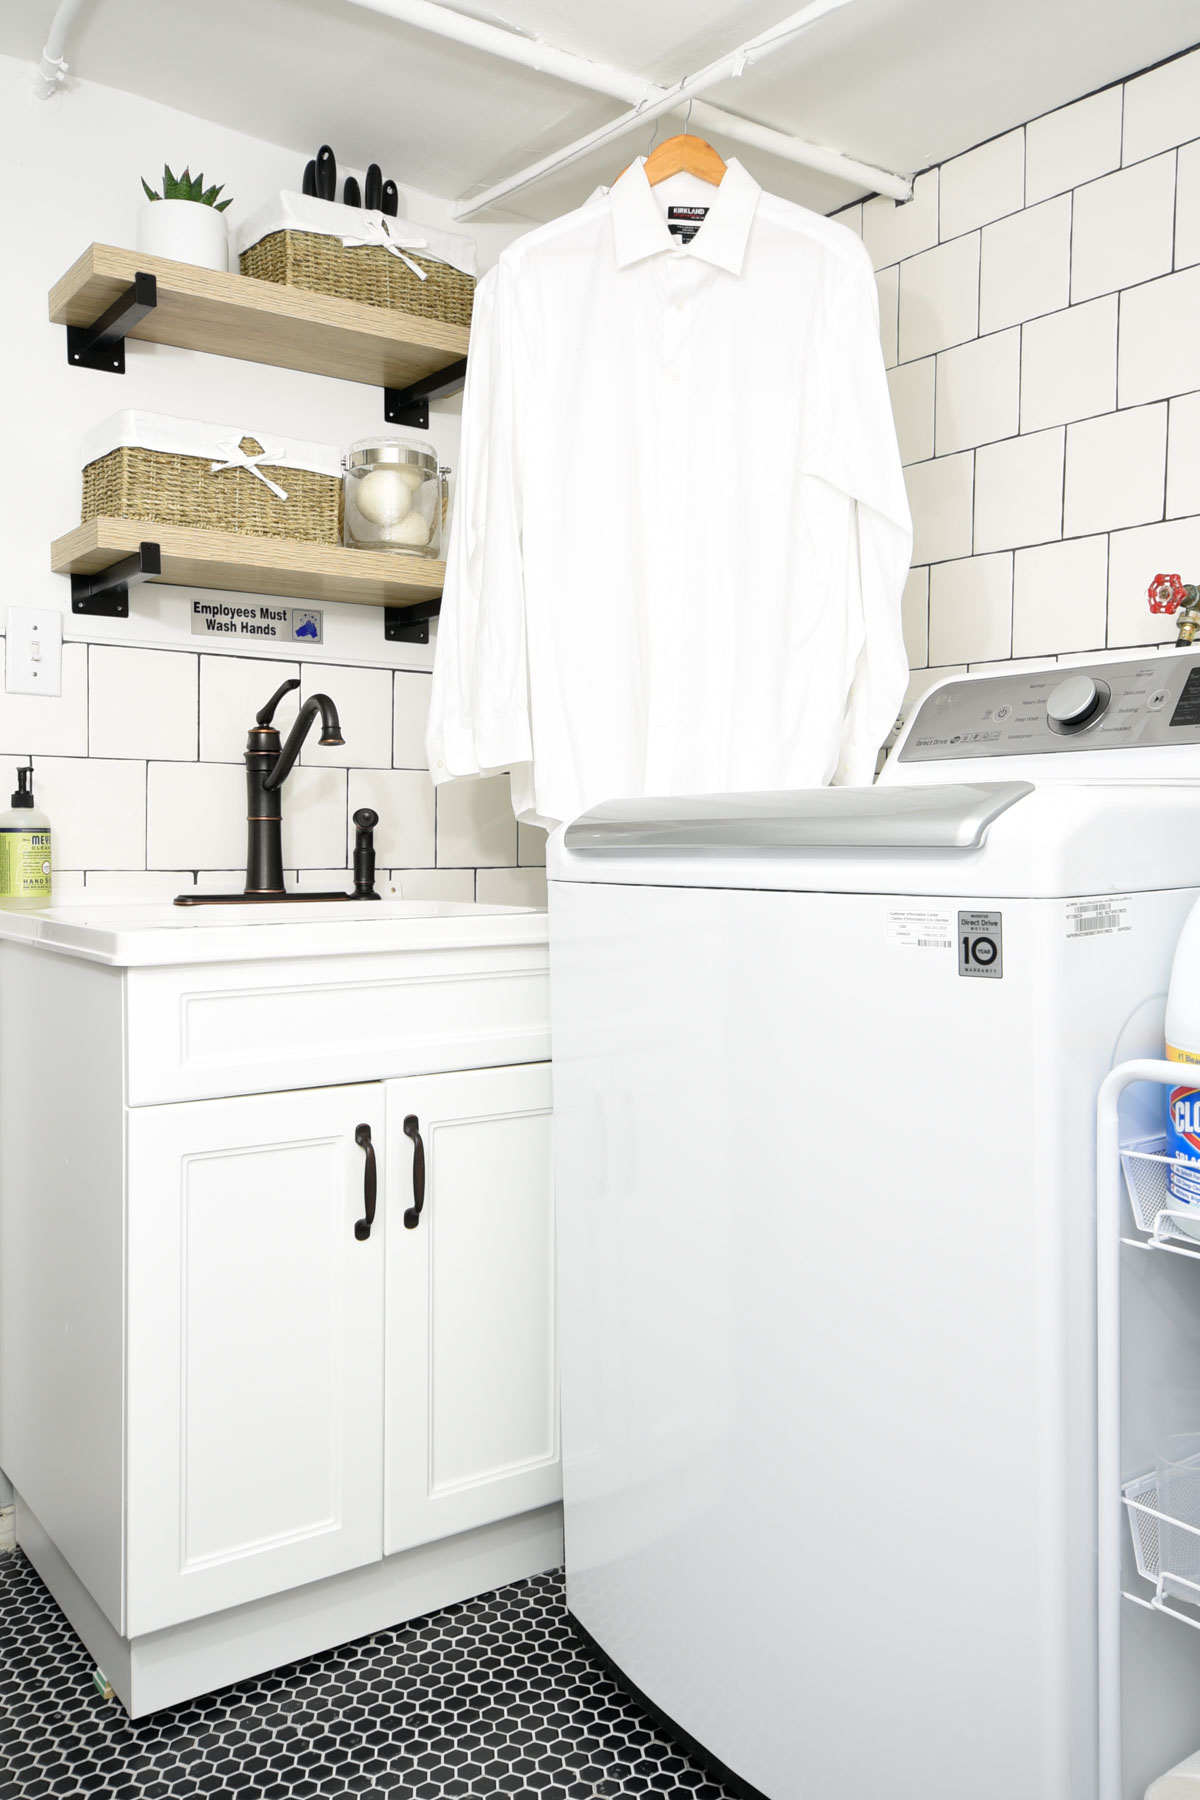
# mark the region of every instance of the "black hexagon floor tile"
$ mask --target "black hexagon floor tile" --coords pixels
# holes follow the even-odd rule
[[[689,1800],[733,1800],[727,1790],[686,1759],[581,1647],[567,1620],[561,1571],[540,1575],[141,1721],[130,1722],[117,1702],[103,1702],[92,1687],[92,1661],[29,1563],[20,1552],[0,1556],[0,1800],[324,1800],[324,1796],[433,1800],[489,1795],[494,1800],[586,1800],[684,1796]]]

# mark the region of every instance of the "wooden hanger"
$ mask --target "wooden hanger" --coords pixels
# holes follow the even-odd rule
[[[648,183],[654,186],[678,173],[688,173],[716,187],[720,184],[726,172],[726,165],[714,147],[705,140],[686,133],[679,133],[665,140],[654,148],[645,162],[645,172]]]
[[[653,186],[679,173],[688,173],[714,186],[719,186],[726,172],[726,165],[716,150],[706,140],[681,132],[665,140],[654,148],[647,158],[644,167],[648,183]]]

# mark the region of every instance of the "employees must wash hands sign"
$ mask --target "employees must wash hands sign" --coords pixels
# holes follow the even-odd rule
[[[320,609],[297,608],[274,602],[228,602],[209,599],[192,601],[191,627],[193,634],[323,643],[323,613]]]

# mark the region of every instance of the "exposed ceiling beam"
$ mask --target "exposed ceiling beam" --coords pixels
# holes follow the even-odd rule
[[[722,72],[707,81],[708,69],[671,88],[464,14],[430,0],[350,0],[355,5],[591,91],[624,101],[631,111],[613,123],[618,136],[655,116],[681,108],[700,90],[736,74],[848,0],[821,0],[764,32],[709,68],[721,67]],[[901,201],[912,198],[911,179],[696,100],[691,121],[700,129]],[[582,140],[483,194],[461,200],[454,215],[465,219],[594,147],[589,139]]]

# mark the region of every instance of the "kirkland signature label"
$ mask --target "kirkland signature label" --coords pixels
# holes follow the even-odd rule
[[[226,602],[214,599],[194,599],[192,603],[191,630],[198,635],[294,641],[323,643],[323,612],[318,609],[297,608],[274,602]]]

